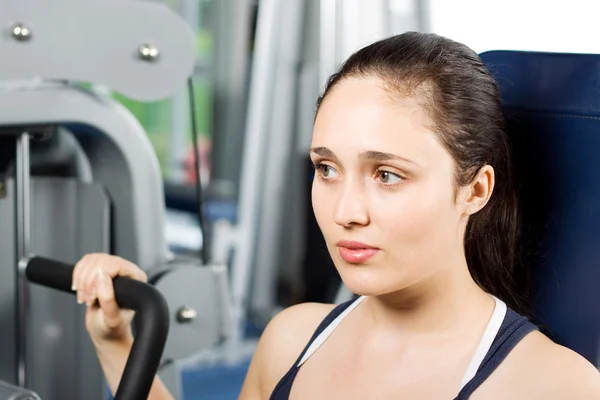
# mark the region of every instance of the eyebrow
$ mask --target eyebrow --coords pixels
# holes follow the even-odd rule
[[[367,160],[378,161],[382,161],[397,160],[406,162],[411,164],[418,165],[415,161],[406,158],[398,155],[377,151],[365,151],[360,154],[360,157]],[[337,160],[337,158],[333,151],[326,147],[315,147],[310,149],[310,152],[320,156]]]
[[[367,151],[360,154],[361,158],[370,160],[379,161],[398,160],[417,165],[417,163],[412,160],[406,158],[401,156],[389,153],[382,152],[376,151]]]
[[[337,159],[337,158],[333,152],[334,151],[332,151],[326,147],[313,147],[315,148],[310,148],[310,153],[313,153],[322,157]]]

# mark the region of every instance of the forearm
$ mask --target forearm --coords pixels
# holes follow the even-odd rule
[[[133,338],[122,341],[107,342],[95,345],[100,363],[112,394],[114,395],[118,387],[120,381],[133,343]],[[173,396],[170,394],[158,376],[156,376],[147,400],[174,400]]]

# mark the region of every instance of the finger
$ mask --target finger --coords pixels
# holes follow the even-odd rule
[[[145,282],[147,282],[147,277],[146,273],[134,264],[119,257],[101,253],[99,254],[89,254],[76,268],[77,272],[76,283],[78,294],[78,303],[85,302],[89,305],[94,302],[97,297],[97,270],[99,268],[111,278],[118,276],[124,276]]]
[[[83,290],[86,295],[86,301],[88,306],[94,303],[97,297],[97,282],[99,274],[99,270],[108,275],[111,279],[119,275],[135,278],[135,275],[139,275],[139,271],[141,271],[137,266],[119,257],[106,254],[96,254],[90,261],[83,274],[84,284]]]
[[[73,285],[76,289],[77,302],[80,304],[84,302],[85,298],[84,291],[83,292],[84,283],[83,278],[84,274],[88,267],[93,257],[93,254],[88,254],[78,262],[76,266],[74,271],[75,277],[73,281]]]
[[[134,264],[124,259],[120,259],[119,268],[119,275],[128,277],[138,281],[147,282],[147,276],[145,272],[140,268]]]
[[[81,272],[80,281],[81,286],[79,289],[82,295],[82,299],[88,306],[92,304],[96,296],[95,290],[96,292],[95,282],[97,275],[97,266],[102,262],[103,254],[95,254],[90,257],[88,262]]]
[[[77,288],[81,271],[85,266],[91,255],[87,254],[86,254],[77,262],[74,268],[72,276],[72,290],[76,292]]]
[[[146,282],[147,281],[147,277],[144,271],[142,270],[134,264],[122,258],[115,256],[107,256],[102,260],[101,267],[104,272],[112,278],[118,276],[122,276]]]
[[[114,289],[112,280],[109,275],[100,268],[96,269],[97,280],[97,291],[98,299],[103,315],[105,323],[109,328],[116,328],[121,322],[120,310],[116,301],[114,293]]]
[[[136,269],[136,274],[134,278],[142,282],[147,282],[148,280],[148,278],[146,272],[139,268]]]

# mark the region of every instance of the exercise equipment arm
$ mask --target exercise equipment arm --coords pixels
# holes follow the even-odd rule
[[[120,308],[130,309],[136,311],[136,336],[119,385],[114,397],[115,400],[142,400],[147,399],[158,369],[167,338],[169,327],[169,310],[165,300],[158,290],[149,284],[121,276],[113,278],[115,298]],[[33,257],[20,262],[20,271],[28,281],[68,293],[75,294],[71,289],[74,266],[53,260],[40,257]]]

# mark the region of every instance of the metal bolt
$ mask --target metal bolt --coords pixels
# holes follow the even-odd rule
[[[178,322],[183,323],[187,323],[193,321],[197,316],[197,311],[189,307],[183,306],[177,312],[177,313],[176,317]]]
[[[11,31],[13,38],[19,41],[26,41],[30,39],[32,34],[31,31],[25,24],[21,23],[16,23],[12,26]]]
[[[144,44],[139,47],[138,52],[139,52],[139,56],[142,60],[149,61],[156,61],[160,53],[158,49],[154,46],[149,44]]]

